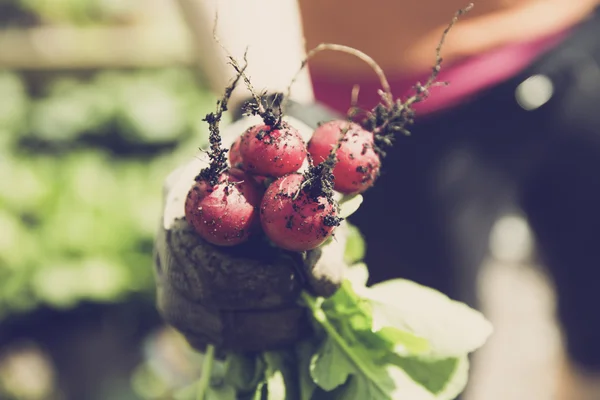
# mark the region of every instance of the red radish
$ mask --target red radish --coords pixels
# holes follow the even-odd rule
[[[278,246],[284,249],[294,251],[304,251],[316,248],[328,239],[341,221],[337,216],[337,208],[333,200],[324,195],[311,193],[308,187],[302,188],[306,178],[300,174],[290,174],[279,178],[270,185],[263,198],[261,205],[260,218],[263,229],[268,238]]]
[[[242,159],[240,151],[241,136],[236,139],[236,140],[232,145],[229,151],[229,159],[231,167],[237,167],[241,166],[242,162]]]
[[[220,175],[217,184],[213,186],[207,181],[200,178],[188,193],[185,205],[185,215],[188,222],[201,237],[210,243],[221,246],[233,246],[246,241],[259,225],[258,207],[261,199],[261,190],[242,171],[233,169]]]
[[[230,165],[234,168],[242,168],[243,166],[242,162],[242,158],[239,150],[241,141],[241,135],[232,145],[229,151],[229,157]],[[251,175],[251,179],[252,179],[260,186],[264,188],[268,187],[268,179],[271,178],[261,175]]]
[[[260,175],[252,175],[251,177],[257,184],[263,188],[263,189],[268,187],[271,182],[273,178],[268,177]]]
[[[208,152],[209,165],[201,170],[196,177],[196,182],[189,191],[185,203],[185,216],[187,221],[194,229],[198,235],[208,242],[220,246],[234,246],[246,241],[255,229],[259,228],[258,206],[260,205],[262,189],[241,170],[227,165],[227,149],[223,148],[219,127],[223,112],[227,110],[227,104],[231,94],[242,75],[241,72],[226,89],[223,99],[217,102],[217,110],[213,113],[208,113],[204,119],[209,125],[209,136],[210,148]]]
[[[334,185],[335,190],[345,194],[362,193],[373,185],[379,173],[381,162],[380,158],[375,150],[374,135],[357,124],[341,120],[335,120],[320,125],[314,132],[308,144],[308,151],[312,157],[313,161],[317,165],[326,160],[332,150],[337,144],[342,134],[344,134],[341,145],[336,154],[337,160],[333,172],[335,178]]]
[[[239,148],[242,160],[244,170],[253,174],[276,177],[279,177],[299,170],[307,156],[306,146],[299,132],[294,128],[285,122],[281,122],[278,126],[275,127],[265,124],[256,125],[248,129],[242,136]]]

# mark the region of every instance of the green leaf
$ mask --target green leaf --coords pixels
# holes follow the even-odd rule
[[[316,354],[311,363],[311,375],[318,386],[325,390],[330,390],[341,386],[350,375],[364,378],[364,383],[367,387],[367,391],[373,394],[365,398],[372,399],[391,399],[387,394],[393,387],[393,381],[389,379],[383,368],[372,359],[372,352],[366,347],[358,343],[354,345],[342,335],[353,332],[348,327],[348,323],[344,324],[344,318],[340,319],[342,326],[346,326],[345,330],[338,331],[333,322],[329,320],[328,316],[334,313],[330,310],[329,314],[319,307],[319,303],[309,295],[304,294],[303,299],[311,310],[315,319],[324,329],[327,335]],[[346,299],[351,298],[353,293],[349,292],[345,294]]]
[[[394,384],[382,366],[378,366],[371,360],[365,348],[351,348],[344,343],[343,339],[330,336],[325,340],[311,364],[311,374],[316,384],[325,391],[331,391],[339,387],[345,392],[349,392],[354,395],[358,393],[363,397],[347,397],[360,399],[392,399],[388,394],[393,390]],[[348,381],[348,385],[343,385]]]
[[[266,382],[268,390],[267,400],[297,400],[297,395],[298,391],[297,384],[296,357],[292,352],[286,351],[270,351],[262,354],[266,363]]]
[[[297,343],[295,347],[298,366],[298,377],[300,396],[300,400],[311,400],[317,387],[312,378],[310,369],[313,356],[315,352],[315,345],[310,341],[306,340]]]
[[[469,360],[467,355],[459,358],[455,369],[452,375],[445,385],[443,389],[439,392],[437,394],[436,400],[454,400],[464,390],[467,385],[469,376]],[[437,376],[436,374],[430,372],[431,376]],[[430,379],[431,382],[434,379]]]
[[[261,382],[257,387],[256,392],[255,390],[254,396],[252,400],[265,400],[267,397],[267,383],[265,382]]]
[[[312,378],[316,385],[327,391],[330,391],[345,383],[349,376],[357,371],[347,357],[339,348],[333,339],[327,338],[312,359],[310,365],[310,373]]]
[[[468,365],[468,358],[464,357],[451,362],[426,364],[421,361],[415,361],[424,363],[420,366],[407,364],[402,367],[394,365],[388,365],[380,368],[378,376],[386,378],[379,383],[387,388],[387,393],[383,396],[374,382],[370,382],[362,375],[352,375],[346,384],[333,392],[333,397],[337,400],[391,399],[424,400],[453,400],[463,391],[467,381]]]
[[[225,374],[224,378],[226,382],[235,388],[240,392],[251,392],[255,391],[259,383],[265,380],[265,372],[266,366],[264,361],[261,357],[234,353],[230,353],[227,357],[225,364]]]
[[[464,304],[450,299],[438,291],[407,280],[397,279],[374,285],[365,292],[373,308],[373,319],[374,329],[381,329],[385,327],[392,327],[402,330],[411,332],[426,339],[432,347],[427,357],[434,358],[460,357],[475,350],[483,345],[492,332],[492,327],[482,314]]]
[[[395,354],[421,354],[430,351],[430,345],[427,340],[412,333],[389,326],[385,326],[380,329],[375,331],[379,337],[389,343],[393,348]]]
[[[371,321],[370,308],[364,306],[364,299],[351,290],[349,283],[345,283],[335,296],[320,303],[313,299],[303,296],[317,322],[325,329],[327,335],[312,359],[310,368],[311,376],[319,389],[315,393],[315,398],[330,398],[342,400],[387,399],[432,400],[452,400],[464,389],[467,380],[468,360],[465,353],[457,357],[442,359],[422,358],[422,352],[430,350],[428,341],[402,328],[392,326],[379,318],[379,325],[373,325],[372,329],[364,329],[365,321]],[[329,393],[329,397],[317,395],[321,389]],[[436,321],[429,320],[434,326]]]
[[[363,200],[363,196],[359,194],[354,195],[345,197],[339,202],[340,208],[340,213],[339,218],[346,218],[348,217],[358,210]]]
[[[363,328],[370,328],[371,324],[370,311],[370,305],[368,300],[361,299],[354,291],[349,281],[345,280],[338,291],[334,295],[323,301],[321,306],[328,316],[341,317],[351,317],[356,315],[362,319],[361,324],[364,324]]]
[[[337,400],[362,400],[366,399],[383,400],[392,399],[391,389],[385,392],[381,392],[376,385],[372,382],[359,375],[350,376],[350,379],[346,385],[334,394],[334,398]]]
[[[322,307],[328,317],[346,340],[351,343],[358,342],[358,345],[365,346],[375,354],[391,351],[404,355],[419,354],[429,351],[430,347],[426,339],[417,336],[410,331],[391,326],[380,326],[376,325],[372,315],[372,305],[369,300],[361,297],[355,292],[349,281],[344,281],[341,288],[331,297],[323,302]]]
[[[439,400],[453,399],[464,390],[467,382],[469,362],[467,356],[437,360],[425,360],[416,358],[391,356],[393,357],[389,361],[403,370],[412,380],[425,388]]]
[[[351,224],[347,222],[348,230],[344,255],[345,262],[349,265],[355,264],[363,259],[365,255],[366,249],[365,242],[358,228]]]

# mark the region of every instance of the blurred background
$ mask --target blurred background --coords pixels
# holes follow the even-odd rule
[[[164,329],[154,307],[152,245],[161,210],[161,186],[166,174],[205,143],[206,127],[201,120],[214,106],[214,100],[193,65],[188,33],[172,0],[0,0],[0,399],[153,399],[197,376],[194,359],[178,336]]]
[[[170,392],[196,379],[200,362],[175,332],[164,327],[155,309],[151,246],[161,208],[161,186],[166,174],[205,143],[206,125],[200,120],[213,108],[215,99],[194,66],[193,44],[174,0],[0,0],[0,400],[70,399],[111,400],[168,398]],[[526,222],[516,213],[499,220],[490,243],[491,254],[481,273],[480,290],[485,312],[497,328],[494,337],[475,357],[472,382],[465,396],[470,400],[523,399],[552,399],[552,383],[561,355],[560,335],[554,323],[554,297],[541,268],[536,267],[532,240]]]

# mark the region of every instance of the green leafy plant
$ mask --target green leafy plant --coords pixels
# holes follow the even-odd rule
[[[45,80],[32,82],[19,73],[8,71],[0,72],[0,144],[0,321],[16,313],[26,313],[42,305],[63,309],[75,307],[82,301],[106,303],[125,301],[129,296],[141,294],[149,299],[148,306],[152,307],[153,284],[151,247],[156,229],[156,214],[160,212],[162,197],[160,185],[166,174],[183,157],[191,157],[196,144],[205,140],[206,131],[199,121],[214,99],[190,70],[176,68],[150,71],[102,71],[85,78],[52,74]],[[154,112],[165,105],[163,113]]]
[[[293,348],[284,351],[249,354],[230,353],[224,361],[215,360],[210,351],[206,353],[202,381],[179,392],[175,398],[182,400],[192,399],[223,400],[247,399],[258,400],[296,400],[338,399],[349,400],[380,399],[453,400],[466,386],[468,375],[468,355],[483,345],[492,331],[490,323],[478,312],[432,289],[404,279],[395,279],[367,287],[368,270],[363,263],[358,262],[351,267],[347,279],[335,295],[328,299],[316,298],[304,292],[301,302],[309,309],[317,333],[314,338],[297,343]],[[347,253],[352,255],[355,246],[347,246]]]

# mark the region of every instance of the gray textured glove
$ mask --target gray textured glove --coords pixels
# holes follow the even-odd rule
[[[343,258],[347,229],[344,223],[336,229],[335,238],[323,247],[303,254],[276,249],[260,238],[255,238],[241,245],[233,247],[217,247],[198,237],[184,219],[184,202],[198,172],[207,165],[207,156],[201,152],[196,158],[171,173],[165,181],[163,215],[155,243],[155,264],[159,312],[166,321],[182,333],[194,348],[202,351],[208,343],[215,345],[218,350],[261,351],[288,345],[310,333],[310,326],[305,310],[297,304],[301,290],[307,290],[315,295],[327,297],[335,293],[343,278],[346,266]],[[248,127],[258,122],[257,118],[244,118],[224,128],[222,133],[223,145],[227,147]],[[307,141],[313,129],[292,117],[285,120],[297,128]]]

